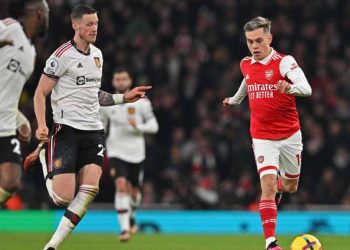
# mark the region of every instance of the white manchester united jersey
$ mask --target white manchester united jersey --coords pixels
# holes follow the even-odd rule
[[[109,124],[109,133],[106,142],[106,148],[108,157],[115,157],[127,162],[134,163],[139,163],[145,159],[145,146],[144,133],[156,133],[158,130],[158,124],[153,112],[151,102],[147,99],[141,99],[136,102],[107,107],[101,107],[100,111],[102,120],[105,125]],[[132,119],[137,123],[136,127],[131,126],[127,120]]]
[[[0,48],[0,137],[8,136],[16,134],[16,114],[17,112],[19,99],[24,85],[31,75],[34,69],[35,59],[35,49],[31,42],[26,36],[20,23],[14,19],[10,18],[0,20],[0,40],[9,40],[13,41],[13,46],[9,45]]]
[[[64,124],[82,130],[99,130],[103,128],[99,113],[100,108],[98,94],[101,84],[103,59],[101,51],[91,43],[88,54],[76,49],[75,44],[72,40],[59,47],[49,58],[44,69],[44,74],[58,81],[52,91],[51,98],[51,103],[53,111],[53,118],[55,123]]]

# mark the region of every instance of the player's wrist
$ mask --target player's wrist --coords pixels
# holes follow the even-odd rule
[[[112,97],[116,105],[117,104],[121,104],[126,102],[125,97],[125,95],[123,94],[113,94]]]

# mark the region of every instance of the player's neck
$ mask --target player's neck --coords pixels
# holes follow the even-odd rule
[[[21,19],[19,19],[19,21],[21,24],[23,28],[23,30],[29,40],[33,40],[36,35],[36,31],[34,26],[29,20],[25,20],[25,18]]]
[[[89,42],[85,41],[78,36],[76,34],[73,39],[74,43],[75,43],[75,47],[79,50],[85,53],[88,53],[89,52],[90,44]]]

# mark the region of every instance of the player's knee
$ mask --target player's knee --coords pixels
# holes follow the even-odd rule
[[[271,177],[266,177],[263,179],[261,179],[262,196],[263,195],[265,197],[274,197],[276,195],[277,191],[276,182],[275,178]]]
[[[72,202],[73,198],[74,198],[72,194],[64,193],[59,193],[53,192],[53,196],[52,199],[56,206],[57,205],[59,207],[68,207],[71,202]]]
[[[292,184],[290,185],[289,185],[285,188],[288,193],[293,193],[297,192],[298,188],[298,185],[296,184]]]
[[[127,191],[127,180],[126,182],[125,178],[119,178],[116,180],[117,192],[122,193],[126,193]]]
[[[2,174],[0,184],[1,182],[1,187],[9,192],[13,193],[14,192],[18,191],[18,190],[20,186],[20,178],[21,174],[17,173],[9,173],[4,175],[3,176]]]

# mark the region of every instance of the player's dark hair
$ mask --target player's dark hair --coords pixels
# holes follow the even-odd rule
[[[85,14],[94,14],[98,12],[92,7],[90,5],[80,4],[81,5],[76,5],[73,9],[71,13],[71,20],[81,19]]]
[[[113,74],[114,75],[116,74],[125,72],[128,73],[128,74],[131,79],[132,77],[133,79],[131,70],[126,67],[116,67],[118,68],[114,69]]]
[[[9,16],[13,18],[17,19],[24,16],[26,12],[27,8],[30,8],[35,5],[38,5],[34,7],[39,7],[39,3],[40,4],[44,2],[44,0],[11,0],[9,4],[8,11]]]

